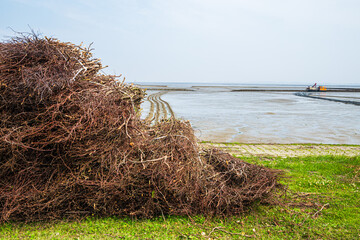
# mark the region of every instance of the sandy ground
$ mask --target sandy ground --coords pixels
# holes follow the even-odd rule
[[[207,148],[212,146],[213,147],[219,148],[236,156],[250,156],[289,157],[312,156],[328,155],[345,156],[360,156],[360,146],[329,145],[321,145],[315,144],[311,145],[283,144],[237,144],[215,143],[202,143],[201,145]]]

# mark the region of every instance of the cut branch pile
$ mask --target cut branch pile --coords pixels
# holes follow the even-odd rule
[[[0,44],[0,222],[11,220],[25,220],[29,221],[93,215],[101,216],[122,215],[130,215],[148,217],[164,214],[203,214],[207,215],[220,214],[237,214],[244,211],[255,201],[268,200],[278,188],[278,175],[269,169],[246,163],[214,149],[201,152],[189,123],[172,119],[163,121],[153,126],[141,121],[138,110],[145,93],[139,88],[119,82],[114,76],[99,74],[102,66],[99,60],[92,57],[91,49],[68,43],[64,43],[52,38],[40,38],[34,34],[18,36]]]

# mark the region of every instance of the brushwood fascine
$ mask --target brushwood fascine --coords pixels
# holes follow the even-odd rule
[[[0,222],[13,221],[35,221],[90,216],[134,216],[147,218],[160,215],[235,215],[245,211],[255,202],[270,202],[281,187],[278,182],[279,174],[269,169],[247,163],[215,149],[200,149],[190,123],[172,118],[153,125],[140,119],[140,105],[145,95],[144,90],[125,83],[114,76],[104,75],[99,72],[103,67],[99,59],[93,58],[91,49],[50,38],[43,38],[33,34],[22,34],[0,43]]]

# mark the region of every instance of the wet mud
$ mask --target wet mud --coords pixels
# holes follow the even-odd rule
[[[331,93],[318,93],[300,92],[296,94],[292,92],[260,91],[233,92],[231,87],[197,87],[196,91],[172,91],[168,90],[156,91],[149,91],[148,101],[143,105],[144,109],[143,116],[148,121],[157,122],[165,118],[175,117],[190,121],[199,139],[204,141],[227,142],[256,143],[312,143],[335,144],[360,144],[360,126],[358,122],[360,115],[358,100],[360,96],[355,92]],[[311,97],[303,97],[307,94]]]
[[[146,100],[150,102],[150,109],[148,114],[144,121],[146,121],[154,123],[158,122],[162,119],[167,119],[172,117],[176,117],[169,103],[165,101],[160,97],[168,92],[169,91],[163,91],[161,92],[157,92],[149,95]]]

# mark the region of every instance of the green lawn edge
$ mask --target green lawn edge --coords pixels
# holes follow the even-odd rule
[[[211,218],[202,216],[187,217],[183,216],[168,216],[151,219],[133,219],[128,217],[90,218],[77,221],[70,221],[66,220],[49,222],[29,223],[7,223],[0,225],[0,239],[117,239],[245,239],[249,238],[262,239],[360,239],[360,156],[351,157],[326,155],[322,156],[291,157],[286,158],[274,157],[240,157],[245,161],[271,168],[283,170],[286,177],[281,180],[283,184],[288,185],[288,202],[297,203],[303,206],[277,205],[267,205],[255,204],[250,211],[239,216]],[[294,196],[304,196],[299,199]]]

